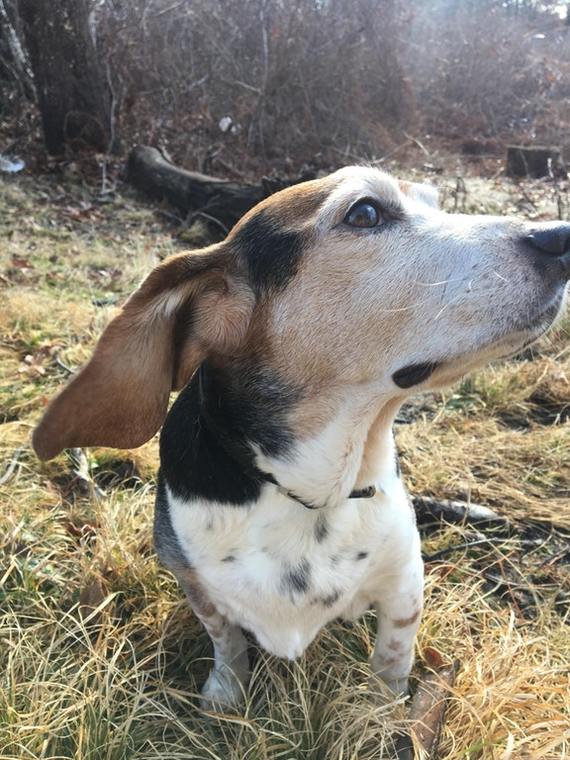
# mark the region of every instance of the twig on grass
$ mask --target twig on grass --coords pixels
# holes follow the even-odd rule
[[[416,757],[415,748],[419,751],[421,757],[427,760],[435,760],[442,726],[444,721],[447,704],[447,697],[454,684],[459,663],[456,661],[435,671],[428,672],[420,682],[411,703],[409,716],[410,726],[408,733],[399,736],[396,742],[396,751],[398,760],[412,760]]]
[[[385,162],[389,158],[396,154],[400,150],[405,147],[411,142],[411,138],[408,137],[405,141],[399,144],[395,147],[379,158],[370,162],[372,166],[376,166],[381,164]]]
[[[71,375],[75,374],[76,370],[68,365],[61,359],[59,354],[55,354],[54,359],[57,365]]]
[[[424,554],[423,558],[425,562],[432,562],[441,559],[454,552],[463,549],[469,549],[476,546],[484,544],[489,544],[504,543],[505,539],[501,537],[501,538],[484,537],[484,538],[459,543],[445,548],[432,554]]]
[[[469,549],[476,546],[485,544],[489,545],[498,544],[505,544],[507,539],[504,537],[483,537],[470,541],[466,541],[447,547],[432,554],[424,554],[422,559],[426,562],[433,562],[438,560],[461,549]],[[516,549],[524,546],[533,547],[537,546],[536,541],[532,540],[519,539],[512,548]],[[570,549],[566,549],[565,552],[570,552]]]
[[[404,136],[410,141],[414,143],[424,154],[429,159],[431,155],[429,151],[423,144],[420,140],[404,132]]]
[[[187,220],[187,225],[190,226],[197,218],[202,218],[211,223],[220,229],[223,234],[226,235],[229,233],[229,229],[218,219],[202,210],[199,210],[190,214]]]
[[[93,479],[90,473],[88,459],[82,448],[73,448],[68,450],[68,455],[73,465],[73,471],[75,476],[85,487],[89,495],[93,500],[98,501],[106,496],[105,491],[98,486]]]
[[[18,463],[20,457],[24,449],[20,447],[16,449],[13,453],[12,457],[5,470],[2,476],[0,476],[0,486],[4,485],[11,480],[16,470]]]

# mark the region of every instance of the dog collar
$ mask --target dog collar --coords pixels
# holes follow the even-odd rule
[[[306,508],[312,510],[322,508],[318,505],[305,501],[292,491],[282,486],[271,474],[258,470],[263,479],[264,480],[277,486],[277,490],[283,495],[296,501]],[[360,489],[353,489],[348,496],[349,499],[372,498],[378,492],[374,484]]]
[[[376,495],[377,490],[375,486],[371,485],[361,489],[353,489],[348,496],[349,499],[371,498]],[[278,486],[278,491],[284,495],[296,501],[306,508],[312,510],[322,508],[321,506],[310,503],[303,500],[291,491],[279,485]]]

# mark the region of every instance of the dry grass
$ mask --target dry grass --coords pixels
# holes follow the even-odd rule
[[[75,216],[81,187],[55,201],[44,194],[64,193],[50,184],[21,179],[0,185],[1,290],[0,476],[12,461],[13,475],[0,489],[0,758],[61,758],[121,760],[144,758],[368,760],[391,757],[390,738],[404,717],[402,704],[379,704],[365,689],[375,622],[371,614],[356,624],[338,623],[326,630],[299,663],[286,664],[255,650],[255,671],[244,716],[207,717],[198,709],[196,696],[209,668],[209,643],[170,575],[156,564],[150,540],[156,441],[134,452],[92,451],[90,458],[94,477],[108,495],[96,502],[85,493],[65,455],[42,466],[28,448],[29,433],[46,400],[67,375],[61,364],[75,365],[84,360],[109,311],[108,304],[127,291],[154,260],[177,246],[149,212],[127,197]],[[569,428],[570,362],[567,324],[524,359],[485,370],[440,398],[423,400],[397,434],[411,491],[489,503],[521,524],[542,520],[517,534],[487,534],[491,541],[464,548],[482,536],[467,527],[451,527],[426,535],[423,550],[436,558],[427,563],[427,604],[419,640],[417,673],[438,654],[461,661],[443,734],[440,757],[444,760],[481,759],[570,758],[568,601],[570,592],[565,534],[570,514]]]

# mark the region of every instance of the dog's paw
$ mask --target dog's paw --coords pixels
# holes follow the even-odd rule
[[[238,709],[244,703],[245,697],[245,686],[230,669],[221,670],[213,668],[201,692],[201,708],[206,711],[221,712]]]
[[[399,697],[408,695],[409,690],[408,677],[400,678],[384,681],[388,688],[395,696]]]
[[[387,690],[397,697],[406,696],[409,692],[408,677],[390,678],[374,673],[369,677],[368,684],[369,691],[380,694],[386,694]]]

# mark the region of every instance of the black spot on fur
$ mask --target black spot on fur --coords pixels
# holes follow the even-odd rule
[[[425,381],[434,371],[438,365],[434,362],[426,362],[426,363],[410,365],[404,367],[393,374],[392,378],[394,382],[398,387],[406,389]]]
[[[356,556],[356,560],[359,561],[364,559],[368,557],[368,552],[360,551]]]
[[[318,598],[318,600],[324,607],[329,608],[333,606],[339,599],[341,595],[341,590],[336,589],[329,594]]]
[[[337,565],[340,559],[339,555],[335,554],[330,556],[330,562],[332,566]]]
[[[302,234],[282,227],[268,215],[266,211],[261,211],[244,224],[237,232],[234,239],[240,254],[245,258],[249,272],[251,284],[258,293],[272,288],[283,289],[297,272],[304,245],[304,239]]]
[[[323,514],[319,514],[315,522],[314,527],[314,536],[317,543],[321,543],[327,538],[329,534],[329,530],[328,525],[326,518]]]
[[[308,589],[311,569],[307,559],[302,559],[297,566],[289,566],[284,572],[282,578],[282,584],[285,589],[299,593],[306,593]]]
[[[397,477],[401,477],[401,468],[398,454],[396,451],[395,458],[395,468]]]
[[[233,562],[237,559],[236,558],[235,556],[230,554],[231,555],[228,555],[222,559],[222,562],[227,563]]]

